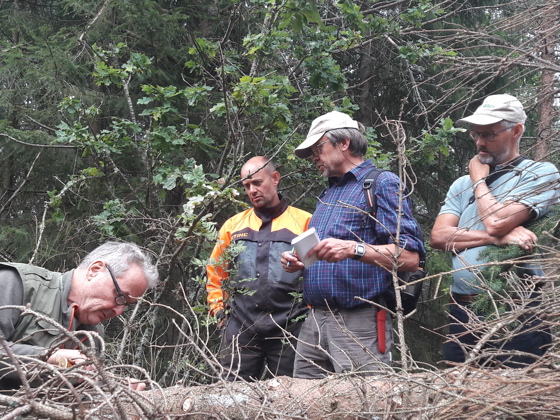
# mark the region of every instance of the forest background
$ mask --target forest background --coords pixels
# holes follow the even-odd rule
[[[304,139],[313,118],[334,109],[347,112],[368,127],[369,158],[400,175],[411,189],[417,218],[427,236],[452,181],[468,172],[466,167],[476,148],[465,132],[452,126],[454,120],[473,112],[487,94],[510,93],[522,100],[529,118],[521,146],[524,155],[558,164],[558,71],[559,1],[393,1],[225,0],[219,1],[83,0],[0,1],[0,260],[37,264],[56,271],[72,269],[87,252],[106,240],[133,241],[153,253],[163,282],[142,304],[107,325],[108,355],[113,363],[141,366],[160,386],[209,384],[215,380],[220,368],[212,356],[218,343],[214,320],[208,319],[205,297],[205,265],[223,221],[248,206],[238,178],[241,166],[250,156],[265,155],[273,158],[282,176],[280,192],[291,204],[311,212],[324,183],[310,161],[295,158],[293,150]],[[428,270],[431,276],[418,311],[405,325],[408,346],[397,348],[396,360],[410,358],[422,366],[441,368],[441,338],[448,284],[449,256],[429,249]]]

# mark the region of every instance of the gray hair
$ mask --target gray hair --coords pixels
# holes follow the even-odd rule
[[[365,132],[365,128],[362,124],[358,122],[359,129],[350,128],[336,129],[324,133],[331,142],[333,146],[344,141],[346,139],[350,139],[349,150],[352,156],[364,156],[367,151],[368,142],[364,134]]]
[[[148,254],[144,252],[136,245],[132,243],[118,242],[108,242],[101,245],[88,254],[81,262],[77,268],[86,269],[96,261],[102,261],[109,264],[115,276],[121,276],[128,271],[131,265],[136,264],[141,268],[146,278],[148,289],[156,286],[158,282],[159,278],[158,272],[156,266],[151,262],[151,258]]]
[[[521,134],[518,139],[518,144],[520,141],[520,140],[524,133],[525,129],[525,125],[521,123],[514,122],[506,120],[502,120],[501,123],[501,127],[504,128],[512,128],[516,126],[517,124],[521,124],[522,126],[522,130]]]

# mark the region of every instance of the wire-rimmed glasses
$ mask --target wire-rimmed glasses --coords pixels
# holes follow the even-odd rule
[[[321,151],[321,146],[331,140],[328,139],[318,144],[313,146],[310,151],[310,155],[309,158],[311,159],[320,155]]]
[[[476,141],[478,139],[476,138],[480,138],[484,141],[486,141],[490,142],[494,141],[497,134],[501,132],[509,129],[513,127],[507,127],[496,131],[484,132],[480,132],[473,130],[469,130],[469,134],[472,139]]]

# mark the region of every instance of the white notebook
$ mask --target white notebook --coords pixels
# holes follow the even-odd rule
[[[314,227],[313,227],[294,238],[291,242],[300,259],[306,268],[310,266],[318,260],[315,255],[309,258],[305,257],[310,249],[319,242],[319,238]]]

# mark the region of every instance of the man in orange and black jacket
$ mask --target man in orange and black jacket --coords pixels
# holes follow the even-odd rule
[[[286,273],[280,263],[281,253],[291,249],[291,240],[307,229],[311,214],[288,205],[277,192],[280,176],[271,161],[264,157],[258,156],[247,161],[241,171],[242,183],[253,207],[230,218],[220,229],[218,241],[212,253],[207,269],[207,290],[210,315],[219,319],[222,332],[220,351],[220,361],[225,370],[225,377],[229,380],[240,378],[248,381],[261,379],[266,367],[269,374],[277,376],[292,376],[295,342],[307,308],[297,296],[302,287],[302,272]],[[227,250],[233,243],[242,245],[244,249],[233,261],[222,261]]]

